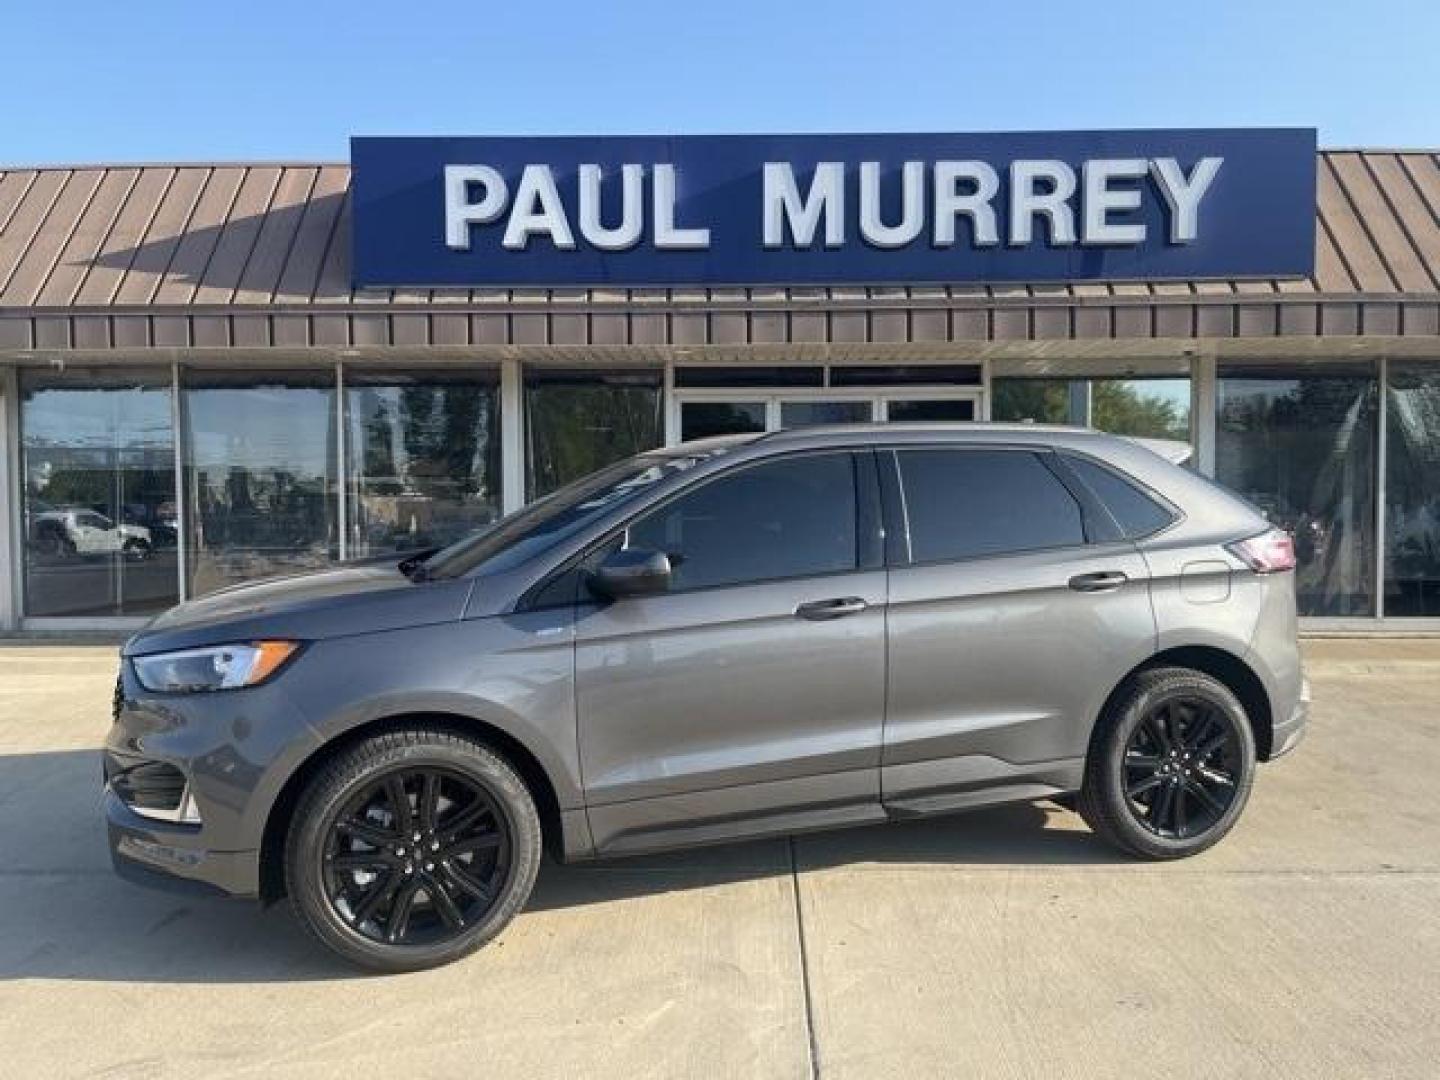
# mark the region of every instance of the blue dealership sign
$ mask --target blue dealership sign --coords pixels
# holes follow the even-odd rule
[[[957,283],[1296,277],[1310,274],[1314,258],[1316,139],[1314,129],[1219,129],[991,134],[787,135],[650,137],[358,138],[352,139],[353,277],[359,287]]]

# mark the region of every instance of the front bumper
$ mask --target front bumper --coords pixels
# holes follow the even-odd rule
[[[1308,729],[1311,700],[1311,689],[1309,679],[1303,677],[1299,696],[1288,717],[1282,722],[1277,722],[1273,724],[1271,753],[1269,759],[1273,760],[1293,750],[1303,738]]]
[[[146,692],[124,662],[113,705],[113,724],[105,741],[106,777],[104,815],[113,866],[121,876],[147,884],[192,886],[247,898],[260,896],[262,849],[269,815],[288,776],[319,743],[283,689],[268,685],[221,694],[165,695]],[[133,767],[147,763],[170,768],[191,800],[198,824],[136,813],[162,793],[153,776],[137,784],[126,783]]]
[[[215,851],[203,847],[201,830],[192,826],[170,826],[141,817],[128,808],[115,792],[107,787],[103,802],[112,864],[117,874],[131,881],[153,887],[251,897],[259,896],[259,868],[260,854],[259,850]]]

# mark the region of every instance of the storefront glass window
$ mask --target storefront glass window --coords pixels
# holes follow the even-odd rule
[[[526,446],[526,499],[538,498],[605,465],[638,452],[660,446],[663,440],[662,413],[662,379],[659,372],[603,373],[533,369],[526,372],[524,394]]]
[[[1034,378],[994,378],[992,382],[991,416],[994,421],[1063,424],[1070,422],[1069,381],[1062,379]]]
[[[171,394],[168,373],[84,375],[22,372],[22,450],[25,613],[30,616],[133,616],[158,612],[176,603],[178,590],[176,515]]]
[[[724,435],[765,432],[766,428],[766,403],[762,401],[728,402],[711,401],[688,401],[681,404],[681,441]]]
[[[1035,378],[998,378],[992,381],[992,417],[996,420],[1083,425],[1115,434],[1190,442],[1191,386],[1189,378],[1153,378],[1149,379],[1103,378],[1067,379]]]
[[[198,596],[232,583],[322,567],[338,555],[337,457],[334,373],[236,374],[197,371],[184,374],[184,477],[189,538],[188,561],[191,596]]]
[[[1377,429],[1376,379],[1370,370],[1313,367],[1222,369],[1218,384],[1216,478],[1260,508],[1273,522],[1294,533],[1298,560],[1297,595],[1301,614],[1316,616],[1357,616],[1375,613],[1375,484]]]
[[[1191,383],[1188,378],[1175,379],[1096,379],[1090,381],[1090,427],[1114,434],[1190,442]]]
[[[835,401],[815,400],[781,401],[780,423],[782,428],[800,428],[812,426],[869,422],[872,418],[872,404],[867,400],[847,400]]]
[[[975,401],[971,399],[890,399],[887,404],[887,420],[891,423],[921,423],[963,421],[975,420]]]
[[[444,546],[497,519],[500,509],[500,433],[497,380],[494,376],[455,373],[374,373],[349,367],[345,374],[348,469],[349,556],[355,557]]]
[[[1440,373],[1431,362],[1394,362],[1388,365],[1386,436],[1385,616],[1440,616]]]

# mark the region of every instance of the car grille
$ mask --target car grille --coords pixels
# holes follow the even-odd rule
[[[128,765],[107,754],[105,766],[106,778],[115,794],[131,808],[138,811],[149,811],[169,814],[178,811],[185,792],[186,776],[175,766],[161,762],[149,761]]]
[[[123,677],[123,673],[117,673],[115,684],[112,696],[112,721],[118,722],[123,706],[125,697]]]

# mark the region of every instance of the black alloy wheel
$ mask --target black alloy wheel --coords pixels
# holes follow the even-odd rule
[[[431,944],[449,939],[480,921],[498,899],[510,864],[509,826],[494,799],[473,779],[445,768],[397,768],[372,780],[346,803],[330,828],[323,859],[326,895],[335,911],[365,938],[392,945]]]
[[[1155,668],[1140,672],[1115,694],[1112,704],[1098,722],[1091,743],[1078,803],[1081,814],[1099,836],[1131,855],[1151,859],[1171,859],[1198,853],[1218,842],[1234,826],[1247,802],[1257,758],[1251,720],[1232,690],[1208,673],[1182,668]]]
[[[1148,830],[1161,837],[1180,840],[1205,832],[1223,817],[1236,796],[1240,771],[1240,738],[1231,717],[1204,697],[1181,694],[1158,703],[1145,714],[1126,747],[1124,762],[1126,794],[1132,812]]]
[[[417,970],[450,962],[479,948],[502,930],[529,899],[543,846],[539,819],[529,790],[507,761],[479,740],[447,730],[405,729],[364,740],[338,756],[310,781],[292,817],[285,853],[286,889],[302,922],[324,945],[351,962],[386,972]]]

